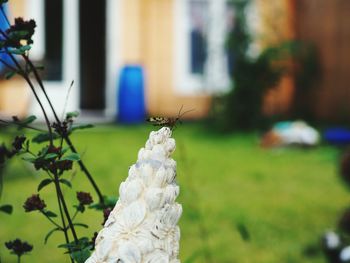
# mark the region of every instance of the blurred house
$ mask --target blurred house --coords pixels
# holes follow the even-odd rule
[[[209,110],[212,95],[224,92],[230,88],[229,73],[230,64],[225,49],[225,39],[227,31],[233,26],[234,9],[228,0],[38,0],[10,0],[10,14],[36,19],[38,25],[34,40],[34,46],[30,53],[32,59],[46,66],[43,74],[48,92],[59,112],[63,112],[71,80],[76,81],[68,96],[67,110],[79,109],[84,111],[97,112],[112,118],[116,113],[116,94],[119,72],[125,64],[139,64],[143,66],[145,74],[145,89],[147,110],[150,115],[176,115],[182,104],[187,109],[195,109],[186,117],[197,118],[205,117]],[[325,81],[314,98],[315,109],[321,117],[329,117],[336,114],[336,108],[349,109],[345,96],[350,90],[347,86],[348,54],[349,39],[348,35],[350,23],[346,23],[350,11],[349,0],[254,0],[249,11],[253,30],[257,38],[255,45],[258,50],[275,43],[297,37],[315,42],[320,49]],[[8,114],[40,113],[39,109],[22,81],[15,77],[12,81],[0,82],[0,112]],[[278,87],[266,94],[264,110],[267,114],[283,113],[288,111],[293,97],[294,83],[292,75],[283,78]]]
[[[291,107],[297,107],[291,103],[295,96],[296,88],[301,91],[305,103],[309,104],[310,113],[319,120],[330,122],[348,122],[350,119],[350,106],[349,102],[350,94],[350,33],[350,1],[344,0],[288,0],[290,1],[267,1],[263,10],[270,15],[262,15],[269,24],[263,28],[267,30],[273,30],[277,33],[264,34],[273,38],[272,42],[277,40],[281,36],[280,32],[284,32],[287,39],[295,39],[314,44],[317,50],[320,67],[320,73],[313,89],[308,92],[307,87],[297,86],[294,79],[290,77],[286,77],[282,80],[282,84],[269,92],[266,97],[266,101],[264,109],[266,113],[271,114],[288,112]],[[279,21],[272,19],[273,15],[272,9],[277,8],[287,10],[287,26]],[[281,7],[284,3],[286,4],[285,8]],[[280,13],[275,10],[275,15]],[[286,30],[281,30],[281,25]]]

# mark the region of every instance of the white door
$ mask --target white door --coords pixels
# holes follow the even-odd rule
[[[83,31],[81,27],[86,25],[81,23],[80,19],[84,17],[81,13],[83,9],[81,6],[93,1],[85,0],[26,0],[27,17],[35,19],[37,23],[33,48],[30,52],[30,56],[33,61],[43,62],[45,69],[43,72],[44,84],[48,94],[59,116],[63,116],[63,112],[84,109],[88,110],[84,104],[83,100],[87,93],[83,86],[81,86],[82,80],[87,74],[81,75],[81,73],[86,72],[86,66],[84,63],[85,68],[81,66],[84,61],[81,50],[86,50],[85,42],[82,42],[80,38]],[[101,48],[101,58],[103,57],[104,68],[102,81],[96,88],[103,92],[102,104],[96,109],[105,115],[112,116],[115,114],[115,95],[117,76],[120,67],[119,62],[119,56],[120,16],[118,15],[120,8],[120,0],[106,0],[105,4],[104,17],[100,16],[101,22],[105,27],[104,33],[100,35],[105,48]],[[42,116],[41,110],[33,98],[31,109],[31,113],[38,116]],[[70,84],[74,81],[73,87],[69,90]],[[42,99],[44,95],[37,89]],[[87,66],[94,67],[91,63]],[[90,41],[98,41],[96,38]]]

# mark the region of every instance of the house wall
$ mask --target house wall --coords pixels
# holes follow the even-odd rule
[[[266,35],[274,36],[266,43],[273,43],[277,41],[278,37],[288,39],[297,39],[305,42],[314,44],[317,48],[321,70],[321,75],[319,76],[315,87],[308,96],[309,103],[311,112],[316,119],[323,121],[333,122],[350,121],[350,88],[348,83],[350,83],[350,33],[350,1],[344,0],[284,0],[273,2],[280,6],[280,10],[285,10],[282,14],[273,19],[270,25],[266,24],[263,28],[267,29],[270,28],[271,33]],[[292,77],[284,77],[280,85],[266,94],[264,110],[266,114],[271,114],[287,112],[291,104],[294,93],[294,82]],[[273,11],[273,6],[267,1],[259,0],[265,17],[274,17],[273,14],[281,14],[281,11]],[[281,31],[277,28],[284,29],[284,34],[273,34],[273,27],[277,33]],[[276,27],[276,24],[281,26]]]
[[[314,43],[318,49],[321,67],[321,77],[319,82],[312,95],[312,101],[310,101],[314,113],[319,119],[331,121],[350,121],[350,105],[349,101],[350,97],[350,20],[350,1],[346,0],[295,0],[296,10],[296,21],[297,37],[305,41]]]
[[[145,67],[146,90],[146,101],[149,114],[153,116],[157,115],[168,116],[176,116],[183,104],[185,109],[196,109],[186,114],[185,118],[200,118],[206,116],[209,110],[211,100],[209,96],[202,95],[196,96],[182,96],[177,94],[174,86],[174,58],[175,54],[174,39],[174,0],[123,0],[123,7],[124,14],[123,25],[123,50],[122,54],[123,58],[123,63],[140,63]]]
[[[25,82],[18,77],[19,76],[15,76],[10,80],[6,80],[4,79],[0,80],[0,115],[6,117],[15,115],[21,117],[25,116],[28,112],[29,107],[31,102],[31,95],[29,89],[25,86]],[[24,0],[11,0],[11,4],[9,8],[9,16],[10,20],[14,20],[14,13],[16,17],[21,16],[23,17],[25,13],[24,6]]]
[[[10,7],[10,11],[9,15],[10,19],[13,19],[15,17],[24,17],[25,13],[25,6],[24,1],[26,0],[10,0],[10,4],[9,9]]]
[[[14,77],[14,80],[6,81],[8,80],[0,80],[0,116],[7,117],[14,116],[23,117],[27,115],[28,111],[31,101],[31,96],[29,88],[26,87],[24,82],[18,77]]]
[[[294,18],[295,17],[294,12],[293,0],[283,0],[275,1],[257,0],[257,2],[260,14],[261,25],[258,34],[258,42],[262,49],[267,48],[265,47],[276,45],[288,40],[294,39],[295,35]],[[270,90],[265,94],[263,112],[267,115],[285,115],[288,113],[292,103],[294,91],[294,78],[290,74],[282,77],[278,85]]]

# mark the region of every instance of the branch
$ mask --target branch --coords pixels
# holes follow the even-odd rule
[[[63,230],[63,228],[48,216],[42,211],[40,211],[48,220],[58,228],[61,230]]]
[[[0,122],[6,124],[8,126],[12,125],[16,125],[22,128],[25,128],[34,130],[42,132],[46,132],[43,130],[32,126],[26,125],[22,125],[24,124],[9,121],[1,120],[0,118]]]
[[[30,67],[39,85],[45,96],[46,100],[47,100],[54,115],[56,121],[60,126],[61,122],[54,108],[48,95],[47,94],[40,76],[36,68],[31,61],[27,55],[23,54],[22,56],[26,62]],[[100,203],[104,205],[104,199],[102,194],[100,190],[92,176],[87,168],[83,162],[83,161],[79,160],[78,163],[81,169],[85,174],[90,182],[99,198]],[[63,135],[64,139],[70,148],[74,153],[78,153],[76,149],[71,141],[69,137],[69,135]]]
[[[75,243],[78,244],[78,238],[72,221],[66,204],[61,188],[60,188],[58,175],[55,172],[54,177],[54,181],[56,189],[57,194],[60,202],[61,202],[63,209],[64,212],[68,221],[69,229],[70,227]]]

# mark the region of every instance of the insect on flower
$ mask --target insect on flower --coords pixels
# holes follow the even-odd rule
[[[178,122],[181,123],[181,117],[187,113],[192,111],[195,109],[188,110],[182,113],[181,112],[183,108],[183,105],[182,105],[179,111],[178,116],[174,118],[168,117],[151,117],[146,120],[151,123],[154,126],[164,126],[168,127],[172,130],[174,130],[175,129]]]

